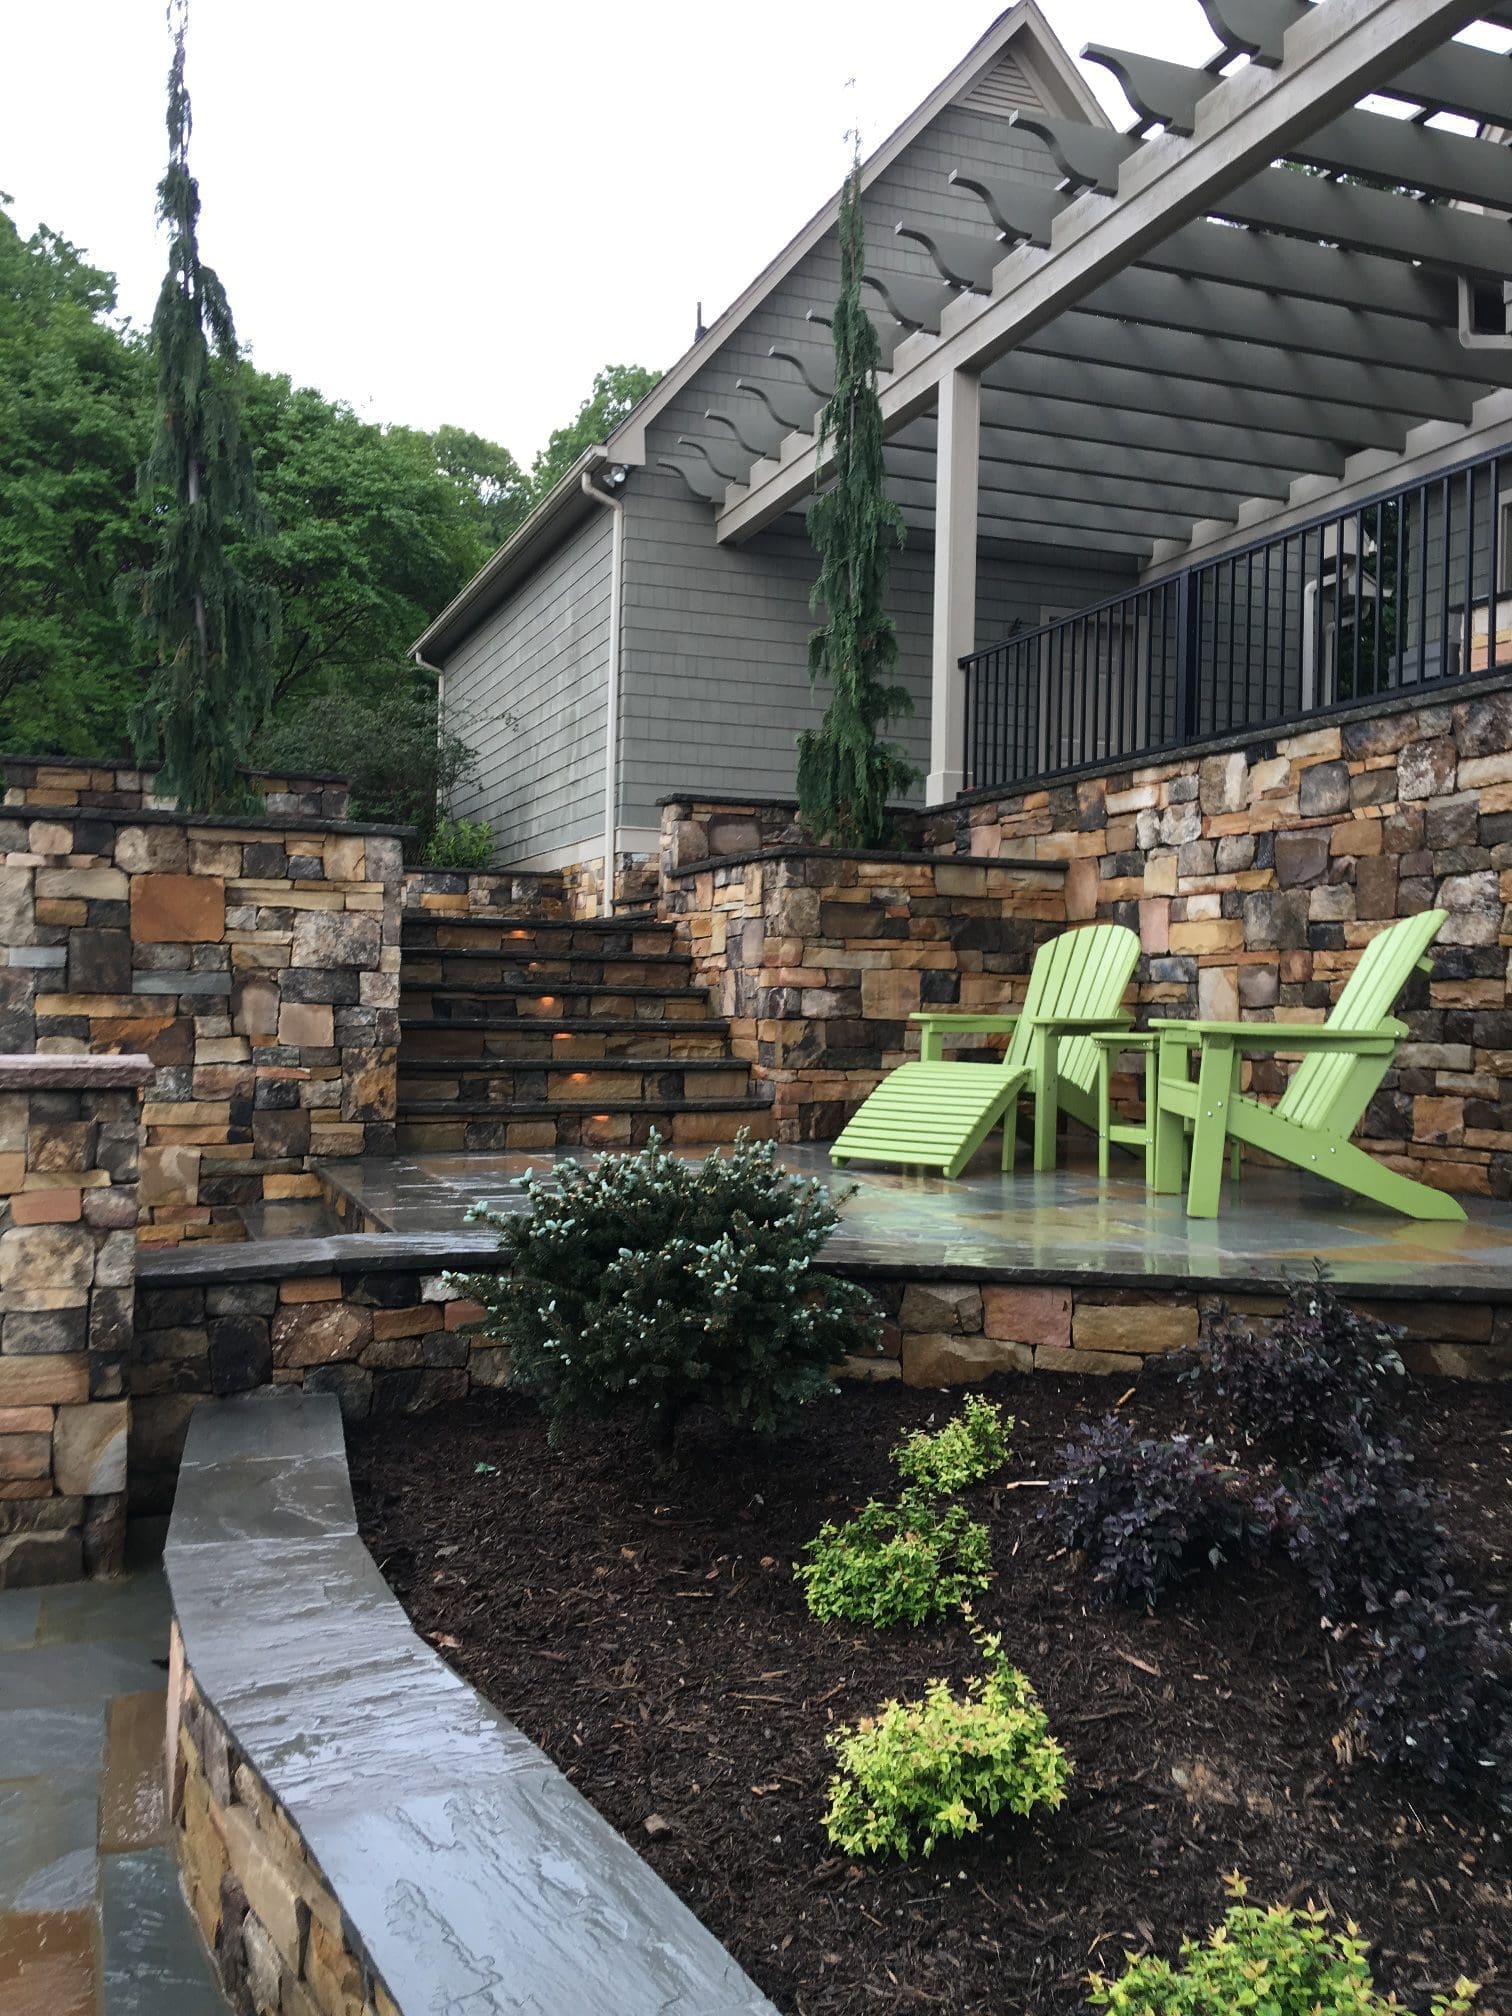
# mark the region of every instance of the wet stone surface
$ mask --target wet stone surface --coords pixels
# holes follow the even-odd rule
[[[181,1892],[165,1837],[163,1741],[169,1610],[162,1568],[149,1555],[119,1580],[0,1593],[0,2008],[6,2016],[222,2016],[226,2008]]]
[[[400,2012],[464,2007],[483,2016],[527,2007],[546,2016],[612,2008],[618,2016],[775,2016],[725,1950],[525,1737],[448,1668],[414,1633],[357,1536],[334,1398],[293,1393],[207,1404],[191,1427],[166,1558],[192,1701],[184,1723],[204,1789],[186,1794],[185,1855],[194,1858],[201,1798],[227,1806],[232,1875],[242,1832],[291,1828],[330,1888],[312,1901],[312,1936],[303,1961],[382,1983]],[[335,1899],[345,1943],[326,1951],[314,1930]],[[227,1945],[224,1906],[206,1893],[218,1941]],[[252,1943],[264,1960],[264,1931],[258,1919]]]

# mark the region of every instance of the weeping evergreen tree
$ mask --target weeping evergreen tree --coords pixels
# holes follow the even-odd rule
[[[184,77],[187,0],[171,0],[168,17],[173,36],[167,115],[170,160],[158,190],[158,218],[170,236],[169,260],[150,330],[158,374],[154,435],[138,483],[155,504],[156,550],[151,563],[126,584],[158,666],[146,696],[132,717],[138,760],[161,763],[159,788],[188,811],[236,810],[252,795],[238,773],[270,702],[278,607],[272,592],[245,579],[234,558],[234,542],[263,528],[251,460],[240,433],[239,356],[231,312],[221,281],[200,259],[197,237],[200,191],[187,163],[192,114]]]
[[[878,847],[893,838],[887,800],[907,790],[918,776],[899,747],[878,738],[886,723],[914,711],[908,690],[891,677],[898,655],[895,625],[884,607],[892,547],[904,543],[901,511],[886,494],[883,429],[877,386],[881,347],[862,300],[865,253],[858,144],[839,208],[840,290],[832,320],[835,389],[820,418],[819,454],[831,443],[835,471],[831,487],[811,502],[806,523],[821,566],[809,603],[826,621],[810,638],[808,664],[811,683],[826,680],[831,693],[821,726],[798,737],[797,789],[802,826],[818,842],[851,847]]]

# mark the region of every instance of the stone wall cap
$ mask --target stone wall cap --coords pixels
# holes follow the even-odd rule
[[[763,793],[737,793],[725,788],[715,789],[684,789],[668,792],[654,801],[659,808],[685,803],[708,807],[712,810],[735,812],[747,809],[777,809],[798,811],[798,801],[795,795]],[[886,809],[897,816],[920,817],[922,808],[912,803],[891,801]]]
[[[152,807],[132,808],[45,804],[24,800],[0,807],[0,820],[43,820],[64,824],[95,820],[123,827],[150,825],[279,832],[306,832],[349,836],[413,838],[418,830],[406,825],[361,822],[299,814],[252,813],[233,815],[189,814]]]
[[[749,864],[793,860],[827,859],[898,865],[981,869],[1035,870],[1064,876],[1068,863],[1062,859],[1044,860],[1012,856],[987,856],[919,851],[902,851],[837,848],[807,844],[779,845],[726,854],[712,854],[699,861],[662,868],[666,878],[687,879],[703,873]]]
[[[135,1053],[111,1054],[0,1054],[0,1092],[51,1089],[106,1089],[146,1085],[155,1076],[156,1067],[149,1057]]]

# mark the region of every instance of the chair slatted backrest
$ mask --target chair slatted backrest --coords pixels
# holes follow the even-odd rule
[[[1349,980],[1330,1013],[1325,1026],[1373,1032],[1385,1025],[1397,1000],[1448,917],[1444,911],[1428,911],[1404,919],[1379,933],[1365,948]],[[1293,1075],[1277,1107],[1278,1115],[1308,1129],[1348,1134],[1364,1110],[1350,1111],[1342,1104],[1352,1086],[1357,1058],[1349,1050],[1307,1055]]]
[[[1033,1022],[1065,1017],[1112,1016],[1118,1012],[1141,951],[1138,935],[1123,925],[1101,924],[1072,929],[1043,944],[1034,959],[1024,1004],[1003,1062],[1006,1070],[1024,1068],[1030,1061]],[[1057,1046],[1058,1075],[1089,1093],[1096,1082],[1097,1052],[1089,1037],[1079,1035]]]

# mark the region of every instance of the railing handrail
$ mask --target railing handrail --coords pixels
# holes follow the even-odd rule
[[[1512,442],[1379,491],[1301,521],[1283,526],[1244,544],[1170,567],[1166,572],[1139,581],[1124,590],[1054,620],[1017,633],[959,658],[960,670],[1011,645],[1025,645],[1037,637],[1083,619],[1089,619],[1140,594],[1173,585],[1182,578],[1212,567],[1238,562],[1289,539],[1299,538],[1400,499],[1408,494],[1487,467],[1512,456]]]

